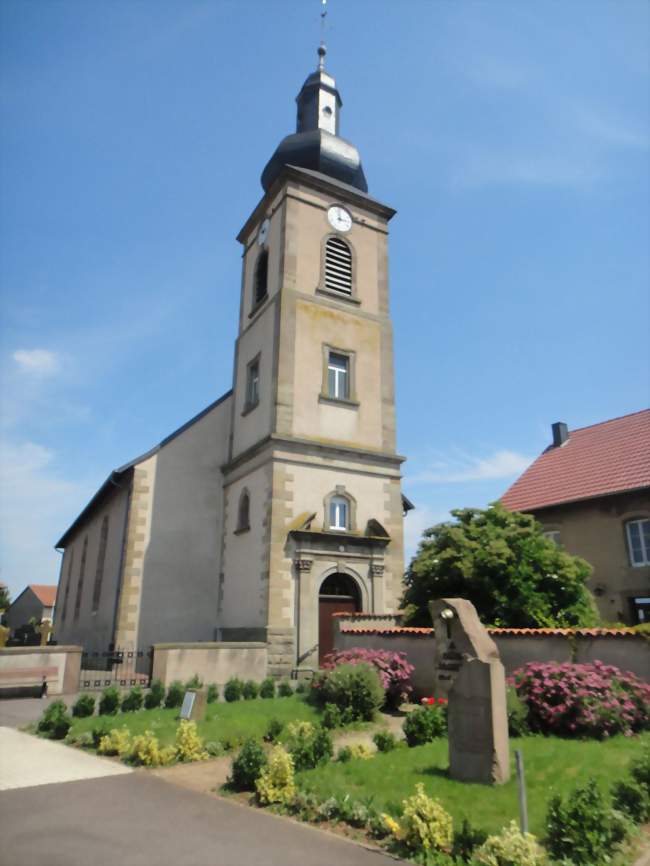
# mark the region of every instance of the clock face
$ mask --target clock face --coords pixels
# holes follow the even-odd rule
[[[352,226],[352,218],[349,212],[344,208],[336,205],[329,208],[328,213],[328,220],[331,226],[338,231],[345,232],[349,231]]]
[[[257,241],[260,246],[264,245],[267,239],[270,226],[270,222],[269,219],[265,219],[262,223],[258,232]]]

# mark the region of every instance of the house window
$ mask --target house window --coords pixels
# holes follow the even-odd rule
[[[348,518],[349,511],[347,498],[336,496],[330,500],[329,511],[329,528],[333,530],[347,531],[349,527]]]
[[[650,518],[627,521],[626,526],[629,555],[632,566],[637,567],[650,564]]]
[[[74,621],[78,620],[80,612],[83,588],[84,576],[87,552],[88,541],[88,537],[86,536],[83,543],[82,553],[79,576],[75,601],[74,614]]]
[[[259,400],[260,360],[259,356],[248,364],[247,373],[245,401],[244,412],[248,412],[258,404]]]
[[[241,494],[238,506],[238,516],[236,532],[240,533],[250,529],[250,497],[248,492],[245,488]]]
[[[268,289],[268,251],[265,249],[260,252],[256,263],[254,283],[254,306],[260,304],[266,297]]]
[[[100,601],[106,553],[109,521],[109,516],[105,515],[102,522],[101,528],[95,578],[93,590],[92,611],[94,613],[98,610]]]
[[[61,624],[65,621],[66,616],[71,583],[72,581],[72,572],[74,557],[74,548],[71,548],[68,566],[67,578],[63,600],[63,604],[61,614]]]
[[[560,546],[560,540],[561,534],[559,530],[550,530],[543,533],[544,537],[553,542],[556,546]]]
[[[327,393],[330,398],[335,399],[349,399],[350,391],[349,381],[350,377],[350,357],[330,350],[328,360],[328,389]]]
[[[338,237],[331,237],[326,241],[325,252],[325,288],[329,291],[339,292],[348,295],[352,295],[352,252],[347,243]]]

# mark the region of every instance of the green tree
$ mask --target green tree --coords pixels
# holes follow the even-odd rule
[[[583,559],[570,555],[544,536],[542,526],[531,516],[506,510],[499,502],[484,510],[467,508],[451,511],[453,519],[426,530],[405,577],[406,587],[402,603],[407,612],[406,620],[412,625],[431,625],[428,602],[443,597],[458,597],[471,600],[484,624],[503,627],[570,627],[595,625],[598,621],[595,605],[585,583],[591,572],[591,566]]]
[[[0,583],[0,612],[6,611],[9,607],[11,603],[10,596],[8,588],[4,583]]]

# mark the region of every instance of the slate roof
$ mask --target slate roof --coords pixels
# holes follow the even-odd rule
[[[561,446],[549,446],[507,491],[501,499],[503,505],[511,511],[532,511],[550,506],[650,487],[650,408],[601,423],[570,431],[568,440]]]
[[[52,585],[30,584],[27,588],[32,590],[44,607],[50,607],[54,606],[56,597],[57,587]]]

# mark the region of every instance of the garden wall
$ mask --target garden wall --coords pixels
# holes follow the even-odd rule
[[[48,695],[74,694],[78,690],[82,651],[81,646],[56,646],[6,647],[0,649],[0,695],[10,696],[12,686],[25,681],[25,676],[33,681],[39,680],[38,671],[48,670]]]
[[[535,661],[544,662],[548,661],[589,663],[598,660],[636,674],[646,682],[650,682],[650,644],[644,636],[629,631],[609,629],[490,629],[489,633],[497,645],[507,674],[526,664]],[[401,627],[395,624],[400,621],[396,614],[387,625],[367,623],[365,615],[335,615],[334,645],[336,649],[348,649],[356,647],[404,652],[415,669],[412,679],[416,696],[434,695],[435,691],[434,650],[433,629]]]
[[[231,677],[239,677],[244,680],[254,680],[259,682],[267,676],[267,644],[262,642],[198,642],[154,644],[153,678],[162,680],[166,687],[174,680],[185,682],[196,674],[206,683],[215,683],[222,686]]]

